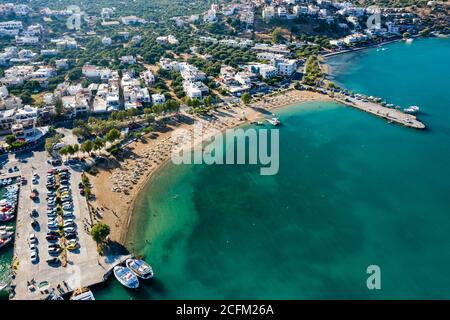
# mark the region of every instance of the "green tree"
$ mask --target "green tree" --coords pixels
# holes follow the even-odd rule
[[[16,137],[13,135],[9,135],[5,136],[5,140],[4,138],[5,142],[9,145],[13,145],[11,144],[16,141]]]
[[[97,243],[98,244],[104,243],[109,235],[110,233],[110,228],[107,224],[101,223],[97,223],[99,224],[95,224],[91,229],[91,235],[93,238]]]
[[[210,96],[208,96],[204,98],[204,104],[209,107],[212,105],[212,97]]]
[[[89,154],[92,150],[94,148],[94,144],[91,140],[87,140],[81,144],[81,151]]]
[[[277,27],[272,31],[272,41],[274,44],[278,44],[283,42],[284,39],[282,35],[282,31],[281,28]]]
[[[107,141],[112,142],[113,142],[118,139],[119,139],[121,134],[120,131],[115,128],[113,128],[107,133],[106,137]]]
[[[104,141],[101,138],[97,137],[93,142],[93,149],[96,151],[100,150],[104,145]]]
[[[61,99],[57,99],[55,106],[55,111],[57,116],[58,116],[62,115],[64,110],[62,101]]]
[[[68,155],[68,150],[67,145],[66,147],[62,147],[59,151],[59,154],[63,157],[67,155]]]
[[[250,103],[251,99],[251,97],[249,93],[247,92],[245,93],[241,96],[242,103],[243,102],[245,104],[246,104]]]
[[[79,152],[80,148],[81,147],[77,144],[74,144],[73,146],[74,154]]]
[[[74,81],[76,81],[80,79],[82,75],[82,71],[81,68],[77,67],[70,71],[69,71],[67,75],[68,75],[69,80]]]

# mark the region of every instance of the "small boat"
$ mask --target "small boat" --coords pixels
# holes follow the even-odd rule
[[[126,266],[137,276],[144,279],[151,279],[154,275],[153,269],[152,268],[149,264],[142,260],[136,259],[127,259],[126,262]]]
[[[3,238],[0,238],[0,248],[4,247],[5,246],[11,242],[12,241],[12,237],[7,237]]]
[[[415,39],[409,38],[404,40],[407,42],[405,43],[412,43],[414,40]]]
[[[115,276],[118,281],[123,285],[129,288],[133,289],[138,287],[139,285],[139,281],[137,277],[129,268],[121,266],[115,266],[113,270]]]
[[[6,222],[14,218],[14,215],[10,214],[0,214],[0,222]]]
[[[420,108],[417,106],[410,106],[410,107],[403,109],[403,112],[410,114],[417,114],[415,113],[419,112]]]
[[[71,300],[95,300],[94,296],[92,292],[89,288],[83,287],[81,288],[79,288],[74,291],[70,299]]]
[[[269,118],[265,119],[268,120],[266,121],[275,126],[277,126],[279,123],[280,125],[280,120],[278,118],[274,117],[273,118]]]

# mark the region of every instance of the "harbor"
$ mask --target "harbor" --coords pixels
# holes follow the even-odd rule
[[[24,156],[18,157],[10,155],[4,167],[14,168],[11,172],[2,176],[2,181],[8,184],[5,202],[5,209],[14,209],[16,224],[14,235],[9,236],[14,243],[13,258],[10,273],[10,284],[2,284],[3,290],[9,291],[9,298],[17,300],[28,299],[38,300],[45,299],[50,295],[66,295],[73,291],[83,287],[90,287],[106,280],[115,266],[122,263],[132,255],[126,254],[117,254],[113,252],[101,256],[97,251],[97,244],[90,234],[90,228],[93,223],[87,200],[78,191],[78,186],[82,179],[81,174],[82,170],[77,164],[66,167],[53,168],[47,161],[47,155],[45,151],[34,151],[33,156],[33,162],[25,160]],[[45,182],[45,177],[49,178],[51,171],[55,172],[55,168],[60,172],[65,172],[68,178],[66,189],[72,190],[70,198],[74,209],[70,228],[77,229],[76,242],[76,250],[69,250],[62,237],[54,244],[50,241],[51,225],[49,210],[50,201]],[[11,232],[12,228],[6,226],[0,230],[8,236]],[[50,263],[54,260],[58,260],[58,264]],[[15,203],[6,203],[11,200]]]
[[[423,123],[418,120],[415,115],[406,113],[396,109],[383,106],[380,103],[360,100],[359,99],[348,96],[344,98],[338,97],[333,97],[336,101],[343,104],[372,114],[385,119],[389,121],[387,122],[400,124],[404,126],[416,129],[424,129],[427,127]]]

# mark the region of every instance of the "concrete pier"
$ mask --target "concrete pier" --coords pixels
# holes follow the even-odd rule
[[[426,127],[422,122],[418,121],[414,115],[407,114],[399,110],[385,107],[380,104],[372,102],[364,102],[364,101],[349,97],[344,98],[336,97],[333,98],[338,102],[347,105],[372,114],[385,119],[411,128],[418,129],[425,129]]]

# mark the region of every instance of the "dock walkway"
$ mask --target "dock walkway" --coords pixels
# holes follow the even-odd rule
[[[337,102],[359,109],[385,119],[411,128],[418,129],[425,129],[426,127],[422,122],[418,121],[414,115],[408,114],[396,109],[385,107],[377,103],[371,102],[366,102],[353,98],[348,97],[344,99],[337,97],[333,97]]]

